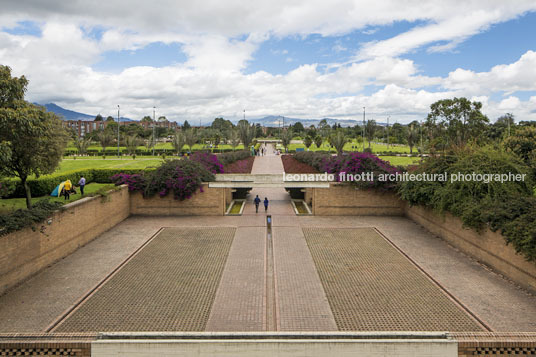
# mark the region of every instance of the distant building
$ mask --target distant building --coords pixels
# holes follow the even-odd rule
[[[78,137],[84,137],[85,135],[94,131],[105,129],[111,121],[95,121],[73,120],[67,120],[62,122],[64,127],[72,129],[77,133]],[[154,123],[150,122],[128,121],[119,122],[122,126],[127,125],[134,124],[142,126],[145,129],[152,129]],[[156,122],[156,127],[164,127],[162,128],[177,130],[179,125],[175,122],[165,121]]]

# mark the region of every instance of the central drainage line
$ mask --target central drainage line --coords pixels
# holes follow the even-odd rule
[[[277,322],[277,311],[276,296],[275,281],[274,258],[273,251],[272,228],[272,218],[269,214],[266,219],[267,230],[266,249],[267,254],[266,265],[266,305],[266,331],[278,331]]]

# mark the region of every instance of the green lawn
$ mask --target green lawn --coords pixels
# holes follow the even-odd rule
[[[396,146],[390,145],[387,148],[387,144],[375,143],[371,143],[371,148],[373,152],[387,152],[410,153],[410,147],[405,145]],[[358,143],[355,139],[345,145],[344,148],[345,151],[363,151],[363,143]],[[326,140],[318,149],[314,143],[310,146],[309,151],[325,150],[326,151],[330,149],[329,145]],[[301,144],[289,144],[289,150],[296,150],[296,148],[304,148],[305,150],[305,145]],[[365,148],[368,148],[368,142],[365,143]],[[335,149],[331,148],[334,153]]]
[[[147,167],[156,166],[160,165],[163,161],[160,157],[142,158],[139,157],[135,159],[128,157],[123,157],[119,159],[115,157],[109,157],[105,159],[92,157],[77,157],[76,159],[70,158],[64,158],[55,173],[62,173],[76,170],[87,169],[114,169],[118,168],[131,169],[143,169]]]
[[[391,165],[398,166],[406,166],[414,164],[418,164],[420,162],[421,158],[417,157],[394,156],[379,156],[380,159],[387,161],[391,163]]]
[[[5,214],[18,209],[26,209],[26,202],[25,198],[12,198],[10,199],[0,199],[0,214]],[[72,202],[82,198],[78,187],[76,187],[77,194],[71,194],[69,200],[65,200],[64,197],[55,197],[47,196],[32,198],[32,203],[35,203],[41,200],[48,199],[59,202],[66,203]],[[115,186],[112,184],[102,184],[92,183],[85,186],[84,197],[93,194],[97,191],[102,188],[112,188]]]
[[[173,150],[173,145],[169,142],[164,143],[157,143],[154,149],[160,149]],[[210,149],[210,147],[206,145],[200,144],[196,144],[192,147],[194,151],[199,150],[203,150]],[[232,149],[232,146],[228,144],[220,144],[217,148],[213,148],[215,153],[219,150],[228,149]],[[96,150],[100,151],[102,150],[101,146],[97,145],[92,145],[87,148],[90,150]],[[68,150],[77,150],[71,142],[66,148]],[[146,146],[140,146],[136,149],[151,152],[152,149],[147,150]],[[110,145],[106,150],[115,150],[118,148]],[[236,150],[243,150],[243,145],[241,144],[234,149]],[[185,145],[183,148],[183,152],[189,150],[189,147]],[[124,150],[127,149],[123,146],[120,146],[120,150]]]

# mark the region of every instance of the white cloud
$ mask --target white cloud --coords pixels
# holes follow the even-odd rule
[[[379,120],[389,114],[403,122],[424,117],[431,103],[441,98],[464,95],[484,101],[484,110],[493,117],[512,110],[519,118],[536,119],[536,96],[525,102],[514,96],[516,91],[536,91],[536,52],[528,51],[516,62],[494,66],[490,71],[477,73],[463,68],[456,69],[445,78],[427,76],[420,72],[418,64],[396,56],[426,46],[431,51],[454,50],[458,43],[496,23],[508,20],[536,7],[533,1],[474,0],[465,2],[433,1],[327,1],[313,0],[247,2],[235,0],[222,1],[162,1],[155,3],[140,0],[124,1],[49,1],[45,4],[18,0],[3,1],[0,27],[11,27],[19,20],[40,20],[43,37],[11,35],[0,31],[0,63],[11,65],[16,75],[26,74],[30,81],[28,99],[40,102],[54,101],[69,108],[90,113],[112,114],[120,103],[124,115],[139,119],[156,106],[159,113],[175,120],[208,120],[221,115],[231,117],[240,116],[245,107],[249,116],[280,114],[310,117],[334,116],[359,117],[364,105]],[[343,34],[360,28],[369,34],[383,26],[398,21],[422,21],[426,23],[387,40],[365,44],[360,53],[360,60],[353,63],[335,63],[328,67],[313,63],[303,64],[284,75],[275,75],[262,71],[245,75],[244,70],[260,45],[270,37]],[[187,62],[159,68],[133,66],[118,73],[99,72],[91,68],[105,51],[136,50],[154,42],[181,43]],[[105,29],[100,39],[89,38],[80,27],[91,29],[95,26]],[[498,102],[489,99],[491,94],[504,90],[510,97]],[[279,55],[290,58],[288,50],[280,50]],[[332,50],[346,50],[341,44]]]

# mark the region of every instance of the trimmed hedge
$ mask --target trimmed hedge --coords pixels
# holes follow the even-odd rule
[[[29,179],[27,182],[31,190],[32,197],[37,197],[49,195],[55,188],[58,184],[66,180],[70,180],[75,186],[83,175],[88,183],[94,182],[97,183],[112,183],[111,177],[119,173],[134,174],[144,170],[140,169],[83,169],[59,174],[53,174],[34,179]],[[5,182],[8,185],[15,186],[9,197],[25,197],[25,191],[19,179],[10,179]],[[148,171],[155,169],[144,169]]]

